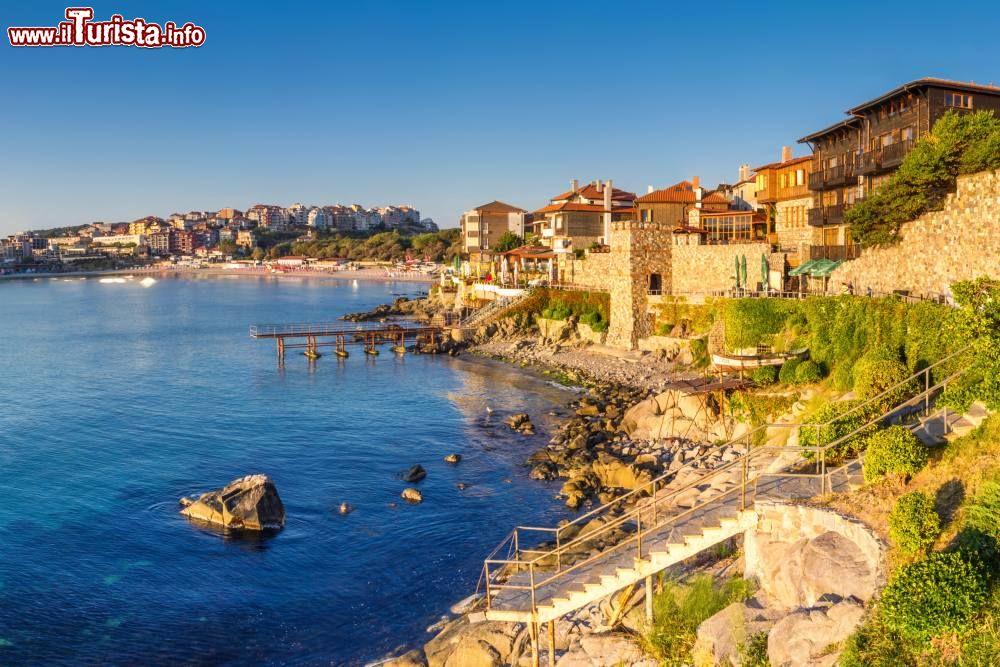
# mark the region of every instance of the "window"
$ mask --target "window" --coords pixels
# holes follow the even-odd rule
[[[758,174],[756,177],[756,189],[758,192],[763,191],[767,188],[767,174]]]
[[[804,173],[804,169],[797,169],[795,173],[796,180],[795,184],[799,186],[804,185],[804,181],[805,177]]]
[[[900,137],[902,141],[911,141],[914,136],[914,126],[909,126],[902,128]]]
[[[944,101],[945,106],[956,108],[972,109],[973,107],[972,95],[959,93],[945,92]]]
[[[640,209],[640,220],[643,222],[652,222],[652,209]]]
[[[662,280],[661,275],[657,273],[649,274],[649,287],[648,291],[650,295],[660,295],[662,292]]]
[[[786,175],[787,174],[783,173],[779,175],[779,187],[781,188],[785,188],[786,186]]]

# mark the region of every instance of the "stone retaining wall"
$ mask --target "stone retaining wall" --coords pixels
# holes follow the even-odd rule
[[[746,256],[748,281],[752,286],[759,282],[761,277],[761,254],[770,257],[770,245],[762,244],[724,245],[672,246],[671,251],[672,281],[670,287],[673,294],[682,294],[686,292],[703,292],[729,289],[734,287],[735,261],[737,257]]]
[[[1000,277],[1000,170],[959,177],[956,192],[947,196],[943,210],[926,214],[915,221],[903,224],[900,243],[889,247],[865,249],[859,259],[846,262],[831,275],[830,286],[835,289],[850,283],[858,294],[870,289],[877,291],[909,290],[912,294],[947,294],[952,283],[982,276]]]
[[[566,254],[561,257],[559,263],[560,281],[582,287],[594,289],[607,289],[612,257],[611,253],[588,253],[584,259],[578,259],[571,254]]]
[[[756,501],[754,509],[758,516],[757,525],[752,531],[756,537],[778,542],[795,542],[802,539],[812,539],[828,532],[836,533],[858,546],[875,573],[879,588],[885,584],[885,554],[887,546],[875,531],[858,519],[846,516],[827,508],[773,501]],[[758,539],[745,539],[745,577],[757,577],[763,570]]]

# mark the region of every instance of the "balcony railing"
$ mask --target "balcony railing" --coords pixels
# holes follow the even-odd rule
[[[911,139],[880,147],[873,151],[867,151],[859,155],[857,171],[860,174],[870,174],[882,170],[887,170],[899,166],[905,157],[916,143]]]
[[[842,164],[837,166],[819,170],[810,174],[809,179],[809,189],[814,191],[832,188],[850,184],[856,177],[856,172],[854,164]]]
[[[837,204],[816,208],[812,208],[807,211],[807,221],[809,225],[819,227],[831,225],[837,225],[843,223],[843,216],[846,204]]]

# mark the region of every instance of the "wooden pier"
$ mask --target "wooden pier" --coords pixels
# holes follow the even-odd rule
[[[311,360],[320,358],[319,347],[332,347],[336,356],[343,358],[349,356],[345,346],[351,344],[362,344],[365,354],[374,356],[378,354],[377,346],[383,343],[394,343],[393,351],[405,353],[407,341],[434,345],[445,335],[443,327],[409,322],[399,322],[389,323],[336,321],[286,324],[259,324],[250,326],[250,337],[254,339],[275,339],[279,363],[283,362],[286,349],[302,349],[305,356]]]

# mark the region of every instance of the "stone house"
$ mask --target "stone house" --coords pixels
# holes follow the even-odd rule
[[[781,153],[781,160],[755,168],[755,187],[757,203],[763,208],[772,233],[769,240],[789,254],[789,262],[794,266],[809,259],[809,246],[820,243],[821,237],[817,230],[807,223],[808,211],[812,204],[812,195],[808,187],[808,180],[812,167],[812,156],[794,158],[790,147],[784,146]]]
[[[542,243],[557,252],[571,252],[575,250],[584,250],[594,244],[608,245],[611,237],[611,222],[633,219],[636,213],[635,205],[636,197],[634,193],[614,188],[611,180],[604,182],[597,180],[582,187],[573,179],[570,190],[557,195],[550,200],[550,204],[534,212],[533,232],[541,238]]]

